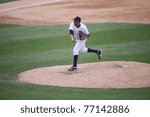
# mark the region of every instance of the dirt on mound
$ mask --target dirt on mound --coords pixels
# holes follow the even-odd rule
[[[64,87],[68,87],[89,88],[133,88],[146,87],[150,87],[150,64],[136,62],[118,61],[112,61],[108,62],[103,62],[93,63],[83,64],[79,64],[79,70],[75,72],[70,72],[66,70],[71,66],[68,65],[39,68],[31,70],[21,73],[18,75],[19,79],[19,81],[27,83],[30,83],[44,85],[57,86]]]

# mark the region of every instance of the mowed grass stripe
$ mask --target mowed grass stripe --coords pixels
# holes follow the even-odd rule
[[[0,99],[25,99],[29,100],[34,99],[39,100],[43,99],[43,100],[47,99],[48,100],[72,100],[70,99],[79,100],[91,100],[89,99],[97,100],[101,99],[106,100],[121,100],[119,99],[126,100],[141,100],[145,99],[146,100],[150,99],[150,88],[139,88],[133,89],[135,88],[125,89],[91,89],[73,88],[69,88],[55,87],[43,86],[27,84],[18,83],[10,82],[8,83],[4,82],[0,82],[1,87],[0,91],[3,91],[0,96]]]
[[[9,2],[16,1],[18,0],[0,0],[0,3],[4,3]]]

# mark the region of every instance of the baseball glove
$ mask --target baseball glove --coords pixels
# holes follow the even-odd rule
[[[80,40],[83,40],[87,39],[87,36],[84,32],[80,31],[79,32],[79,36]]]

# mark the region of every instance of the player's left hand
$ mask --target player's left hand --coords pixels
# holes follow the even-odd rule
[[[75,40],[73,39],[70,41],[75,42]]]

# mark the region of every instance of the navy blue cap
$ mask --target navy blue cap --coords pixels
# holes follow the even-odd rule
[[[81,21],[81,18],[78,16],[77,16],[72,19],[75,21]]]

